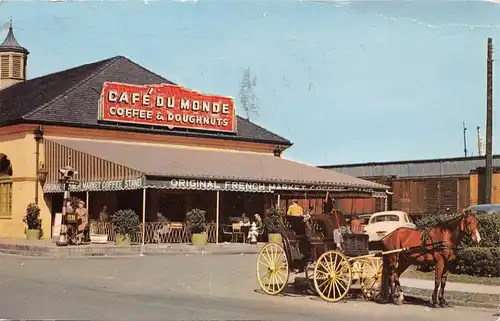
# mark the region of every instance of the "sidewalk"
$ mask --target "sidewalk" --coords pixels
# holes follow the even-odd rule
[[[476,293],[498,295],[500,296],[500,286],[489,285],[475,284],[464,283],[446,282],[446,291],[466,292],[471,293]],[[423,289],[430,290],[434,290],[434,281],[428,280],[423,280],[411,278],[406,278],[402,277],[400,280],[402,286],[407,287]]]
[[[113,243],[103,244],[89,244],[77,246],[71,246],[59,247],[51,240],[43,240],[29,241],[25,239],[16,239],[0,238],[0,253],[14,254],[19,255],[53,257],[78,256],[127,256],[140,255],[141,251],[141,245],[133,245],[129,247],[117,247]],[[145,244],[143,251],[144,255],[191,254],[216,254],[227,255],[250,254],[257,254],[266,243],[259,243],[255,245],[250,244],[234,243],[208,244],[205,246],[199,247],[188,244],[171,243],[173,244]]]

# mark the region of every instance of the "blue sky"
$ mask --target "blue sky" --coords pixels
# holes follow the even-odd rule
[[[314,3],[306,1],[230,1],[202,0],[191,2],[161,0],[147,3],[129,0],[78,2],[0,1],[0,26],[12,16],[16,39],[30,50],[28,69],[29,78],[117,55],[123,55],[179,84],[205,92],[235,97],[239,114],[238,92],[243,70],[248,67],[257,79],[256,93],[259,100],[259,115],[253,121],[291,140],[295,145],[284,154],[287,158],[318,165],[463,156],[462,121],[468,125],[468,149],[477,154],[476,126],[480,125],[484,136],[486,100],[486,51],[487,37],[493,37],[494,45],[500,46],[500,4],[480,1],[359,1]],[[494,82],[494,109],[500,96],[499,80]],[[494,141],[500,137],[496,124],[500,119],[494,114]],[[496,79],[500,79],[500,67],[497,62],[494,68]],[[2,40],[6,33],[5,27],[0,32]]]

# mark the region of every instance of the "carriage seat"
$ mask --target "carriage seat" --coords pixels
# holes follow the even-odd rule
[[[302,216],[287,216],[285,217],[287,224],[288,230],[294,234],[295,234],[296,239],[306,239],[306,230],[305,223]]]
[[[365,255],[369,255],[369,238],[368,234],[353,234],[347,233],[342,235],[343,239],[344,254],[349,257],[353,257]]]
[[[285,216],[285,222],[284,237],[286,237],[290,244],[292,253],[292,261],[301,260],[308,255],[307,247],[308,247],[307,243],[308,238],[306,232],[306,223],[302,220],[305,219],[301,216]]]

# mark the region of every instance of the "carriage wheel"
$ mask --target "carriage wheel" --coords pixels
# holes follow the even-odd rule
[[[377,300],[381,294],[382,282],[383,262],[382,258],[376,257],[368,258],[363,260],[361,279],[360,283],[361,285],[361,290],[365,299],[370,300]]]
[[[329,251],[321,255],[317,261],[314,271],[314,285],[317,292],[322,299],[331,302],[336,302],[341,300],[348,294],[352,281],[352,273],[350,264],[346,256],[340,252],[335,250],[333,251]]]
[[[315,263],[313,262],[308,262],[308,263],[305,270],[305,275],[308,286],[308,289],[311,294],[316,294],[316,290],[314,284],[314,273]]]
[[[275,243],[267,243],[261,250],[258,255],[257,264],[257,279],[262,290],[269,295],[276,295],[282,292],[288,283],[289,273],[289,263],[284,249],[279,245]]]

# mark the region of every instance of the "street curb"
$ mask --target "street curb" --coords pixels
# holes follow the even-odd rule
[[[495,294],[484,293],[462,292],[456,292],[461,294],[460,295],[466,298],[463,299],[459,298],[455,298],[447,299],[446,302],[451,305],[460,306],[481,308],[494,309],[500,309],[500,298]],[[431,294],[432,296],[432,290],[412,287],[403,286],[403,290],[405,297],[419,299],[428,302],[430,307]],[[485,298],[494,298],[495,302],[482,302],[470,300],[466,296],[472,296],[477,295],[481,296]],[[420,293],[414,293],[414,291],[422,292]]]
[[[129,247],[122,248],[113,246],[98,246],[94,247],[90,246],[74,247],[52,247],[35,245],[5,244],[0,244],[0,253],[24,256],[41,257],[107,257],[140,256],[141,252],[141,245],[133,245]],[[252,249],[233,249],[229,248],[209,249],[203,247],[199,248],[173,248],[151,247],[145,246],[143,254],[147,256],[164,255],[251,255],[255,255],[259,253],[261,246],[257,246]]]
[[[484,308],[489,309],[499,309],[499,305],[498,304],[479,302],[469,301],[447,300],[446,301],[447,303],[451,305],[466,307]],[[430,298],[427,296],[412,294],[408,294],[407,297],[410,297],[419,299],[427,301],[430,303]]]

